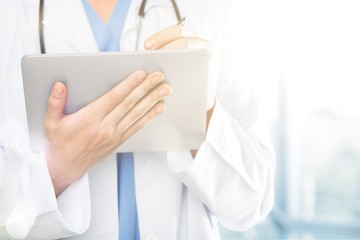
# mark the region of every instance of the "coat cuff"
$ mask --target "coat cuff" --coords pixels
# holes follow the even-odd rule
[[[57,203],[51,179],[48,170],[44,155],[43,153],[39,155],[34,155],[23,163],[19,171],[16,175],[5,187],[14,188],[13,190],[14,194],[21,194],[21,198],[14,197],[17,201],[8,216],[5,224],[6,230],[11,237],[24,238],[28,233],[34,224],[36,217],[47,212],[52,211],[57,208]],[[10,189],[5,191],[10,193]],[[17,180],[21,178],[22,181]]]
[[[273,168],[269,167],[268,159],[264,159],[247,132],[227,113],[217,101],[207,132],[206,139],[202,144],[193,160],[189,151],[169,152],[167,157],[170,170],[178,177],[197,198],[203,202],[224,226],[236,230],[245,230],[261,220],[267,215],[271,208],[273,196],[273,189],[271,186],[273,174]]]
[[[177,151],[168,151],[167,158],[169,167],[172,172],[177,174],[186,173],[186,171],[190,171],[197,166],[203,164],[200,162],[207,163],[207,158],[199,157],[201,155],[205,152],[207,156],[209,154],[208,145],[215,146],[215,147],[212,151],[216,150],[220,151],[223,149],[218,149],[225,143],[220,143],[219,139],[228,139],[222,135],[227,133],[222,132],[224,131],[219,131],[219,126],[223,126],[223,119],[225,114],[223,109],[218,100],[216,100],[216,104],[213,111],[211,119],[209,123],[208,129],[205,140],[199,148],[194,160],[189,150]]]
[[[22,186],[22,190],[27,189],[21,198],[17,201],[6,222],[6,234],[16,238],[35,237],[41,239],[46,239],[50,236],[61,236],[78,234],[83,232],[87,229],[90,222],[90,202],[88,180],[87,174],[78,181],[67,188],[56,198],[51,178],[48,170],[46,161],[43,153],[40,155],[34,155],[32,160],[27,162],[32,166],[24,166],[23,171],[27,168],[30,173],[20,173],[24,176],[28,176],[31,183],[27,186]]]

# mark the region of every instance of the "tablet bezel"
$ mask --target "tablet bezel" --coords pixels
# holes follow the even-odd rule
[[[207,87],[209,75],[209,53],[203,49],[185,49],[180,50],[123,52],[86,53],[31,55],[24,56],[21,63],[27,116],[31,147],[34,152],[41,152],[44,147],[45,139],[43,129],[43,120],[46,112],[48,97],[53,84],[57,81],[63,82],[68,88],[68,99],[65,113],[70,114],[96,99],[109,90],[132,72],[141,69],[150,72],[159,70],[163,72],[168,83],[173,87],[173,93],[164,100],[167,106],[167,110],[130,138],[115,151],[120,152],[134,152],[197,149],[205,139]]]

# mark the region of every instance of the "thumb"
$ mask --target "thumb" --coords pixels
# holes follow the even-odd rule
[[[63,83],[59,82],[56,82],[53,86],[48,101],[48,107],[46,115],[45,120],[48,124],[55,123],[56,123],[63,117],[64,113],[65,103],[66,105],[67,91],[66,87]]]

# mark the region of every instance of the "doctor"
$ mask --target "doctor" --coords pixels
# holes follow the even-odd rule
[[[140,239],[167,239],[200,240],[219,239],[217,221],[232,230],[245,230],[264,219],[272,208],[273,200],[274,155],[267,131],[259,113],[256,97],[249,83],[239,77],[238,69],[234,62],[236,54],[236,39],[232,39],[232,18],[228,14],[231,7],[230,1],[188,0],[178,1],[175,8],[172,0],[151,0],[145,4],[140,0],[133,0],[129,5],[118,45],[120,50],[207,47],[211,41],[213,62],[212,77],[216,102],[209,106],[206,139],[197,151],[134,153],[133,158],[137,229]],[[0,238],[51,239],[61,238],[72,239],[119,239],[119,217],[117,156],[112,151],[146,123],[163,112],[166,107],[158,101],[171,93],[171,86],[163,83],[159,88],[151,90],[154,84],[163,80],[162,73],[135,72],[109,92],[74,115],[64,116],[62,111],[66,98],[66,87],[60,83],[55,84],[49,98],[48,113],[44,122],[49,144],[42,154],[34,154],[29,149],[20,64],[22,55],[40,52],[38,28],[39,0],[0,0],[0,53],[0,160]],[[104,23],[111,23],[111,14],[122,1],[47,0],[44,9],[44,41],[47,53],[92,52],[101,51],[87,7],[91,7]],[[186,30],[176,25],[178,13],[187,18]],[[116,122],[116,138],[104,124]],[[123,105],[131,106],[124,111]],[[144,14],[139,17],[139,8]],[[97,125],[96,131],[89,133]],[[197,35],[188,35],[190,31]],[[139,101],[146,94],[145,100]]]

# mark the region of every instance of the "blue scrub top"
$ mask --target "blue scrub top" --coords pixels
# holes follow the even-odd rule
[[[118,194],[119,238],[121,240],[136,240],[140,239],[135,193],[134,174],[134,166],[133,153],[118,153],[117,156],[118,184]],[[86,0],[82,0],[90,24],[100,51],[120,51],[120,40],[129,7],[131,0],[118,0],[117,4],[113,12],[108,25],[105,24],[92,8]]]

